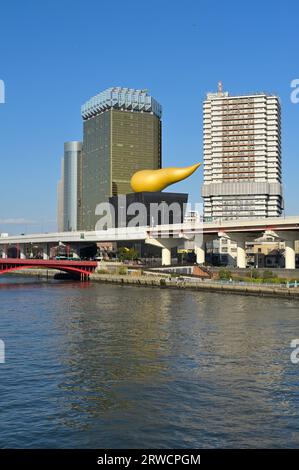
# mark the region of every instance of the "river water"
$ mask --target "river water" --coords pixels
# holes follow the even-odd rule
[[[0,365],[0,448],[138,448],[299,447],[299,366],[290,362],[290,340],[299,337],[299,303],[294,301],[202,292],[58,281],[44,282],[29,278],[0,278],[0,338],[5,341],[6,363]]]

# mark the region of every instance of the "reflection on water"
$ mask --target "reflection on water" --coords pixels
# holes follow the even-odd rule
[[[19,278],[2,278],[0,282],[0,336],[6,342],[6,365],[0,365],[1,387],[1,413],[0,446],[5,447],[218,447],[296,447],[299,443],[299,425],[298,366],[290,363],[290,340],[299,336],[298,303],[282,300],[149,288],[51,281],[45,282]]]

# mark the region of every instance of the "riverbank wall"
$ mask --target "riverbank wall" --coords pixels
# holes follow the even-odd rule
[[[18,277],[22,277],[24,276],[47,279],[48,278],[54,278],[57,274],[61,274],[61,271],[57,270],[49,269],[24,269],[17,271],[13,271],[5,274],[5,276]]]
[[[192,278],[172,278],[165,275],[159,275],[158,273],[146,275],[138,275],[126,274],[126,275],[102,273],[95,273],[90,276],[90,281],[94,282],[116,284],[124,286],[132,286],[170,289],[212,292],[228,294],[235,294],[251,296],[272,297],[299,300],[299,287],[281,287],[274,284],[272,286],[258,285],[222,283],[213,281],[203,280]],[[60,272],[53,270],[45,270],[34,269],[30,270],[23,270],[20,272],[14,272],[7,275],[16,277],[29,276],[44,279],[52,279]]]
[[[174,278],[170,278],[155,276],[138,276],[107,274],[96,274],[98,273],[90,275],[90,280],[94,282],[110,283],[114,284],[139,286],[142,287],[146,287],[174,289],[185,289],[195,291],[202,291],[223,293],[230,294],[234,294],[249,295],[267,297],[275,297],[299,300],[299,288],[294,288],[280,287],[276,285],[271,286],[255,285],[248,285],[224,284],[217,282],[202,281],[193,278],[189,280],[186,279],[182,280]]]

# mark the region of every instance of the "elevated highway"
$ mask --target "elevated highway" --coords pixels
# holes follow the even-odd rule
[[[261,236],[266,232],[286,242],[286,268],[295,269],[295,241],[299,239],[299,216],[277,218],[236,220],[224,221],[202,222],[140,227],[124,227],[98,231],[79,231],[16,235],[5,237],[0,237],[0,253],[2,258],[6,258],[8,246],[18,246],[20,250],[20,258],[24,257],[25,248],[28,243],[41,246],[44,260],[49,257],[49,245],[69,244],[75,250],[81,247],[100,242],[135,241],[139,241],[158,246],[162,249],[162,264],[169,264],[171,247],[181,244],[183,240],[194,240],[195,249],[198,263],[203,263],[205,259],[205,242],[216,238],[225,236],[237,242],[237,265],[241,268],[246,267],[245,243]]]

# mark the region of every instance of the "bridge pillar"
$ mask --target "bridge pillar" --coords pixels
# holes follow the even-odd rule
[[[246,268],[246,255],[245,240],[238,240],[237,243],[237,267],[240,268]]]
[[[145,238],[145,243],[159,247],[162,249],[162,265],[167,266],[171,265],[171,248],[178,246],[182,241],[182,239],[168,238],[156,238],[158,239],[151,238],[147,238],[146,240]]]
[[[171,248],[163,247],[162,250],[162,265],[165,266],[170,266],[171,264]]]
[[[299,230],[298,232],[294,231],[275,231],[276,235],[280,238],[285,241],[285,269],[296,269],[295,241],[299,239]]]
[[[196,257],[196,263],[199,264],[204,264],[205,262],[205,242],[203,238],[203,234],[198,234],[200,235],[195,235],[194,240],[194,250]]]
[[[48,245],[49,244],[45,243],[41,245],[41,252],[43,260],[48,260],[49,258],[48,249]]]
[[[206,247],[206,243],[213,240],[216,236],[212,236],[200,234],[194,237],[194,249],[196,257],[196,263],[199,264],[204,264],[205,262]]]
[[[236,234],[238,235],[233,234],[232,236],[233,240],[237,243],[237,267],[240,268],[246,268],[246,236],[245,236],[241,234]]]
[[[239,233],[231,232],[231,234],[228,230],[225,232],[219,232],[217,236],[226,237],[233,241],[237,243],[237,267],[241,269],[246,267],[247,262],[246,261],[246,242],[249,242],[256,239],[261,236],[261,233],[257,231],[256,232],[244,233]]]
[[[19,253],[20,259],[26,259],[25,250],[25,245],[20,245],[19,249]]]
[[[80,248],[77,244],[77,246],[71,246],[71,249],[70,250],[72,254],[73,258],[81,259],[80,258]]]
[[[195,247],[196,263],[199,264],[204,264],[205,262],[205,243],[203,243],[200,245]]]
[[[287,239],[286,241],[285,239],[285,268],[288,269],[295,269],[296,265],[295,250],[295,240],[291,239]]]

